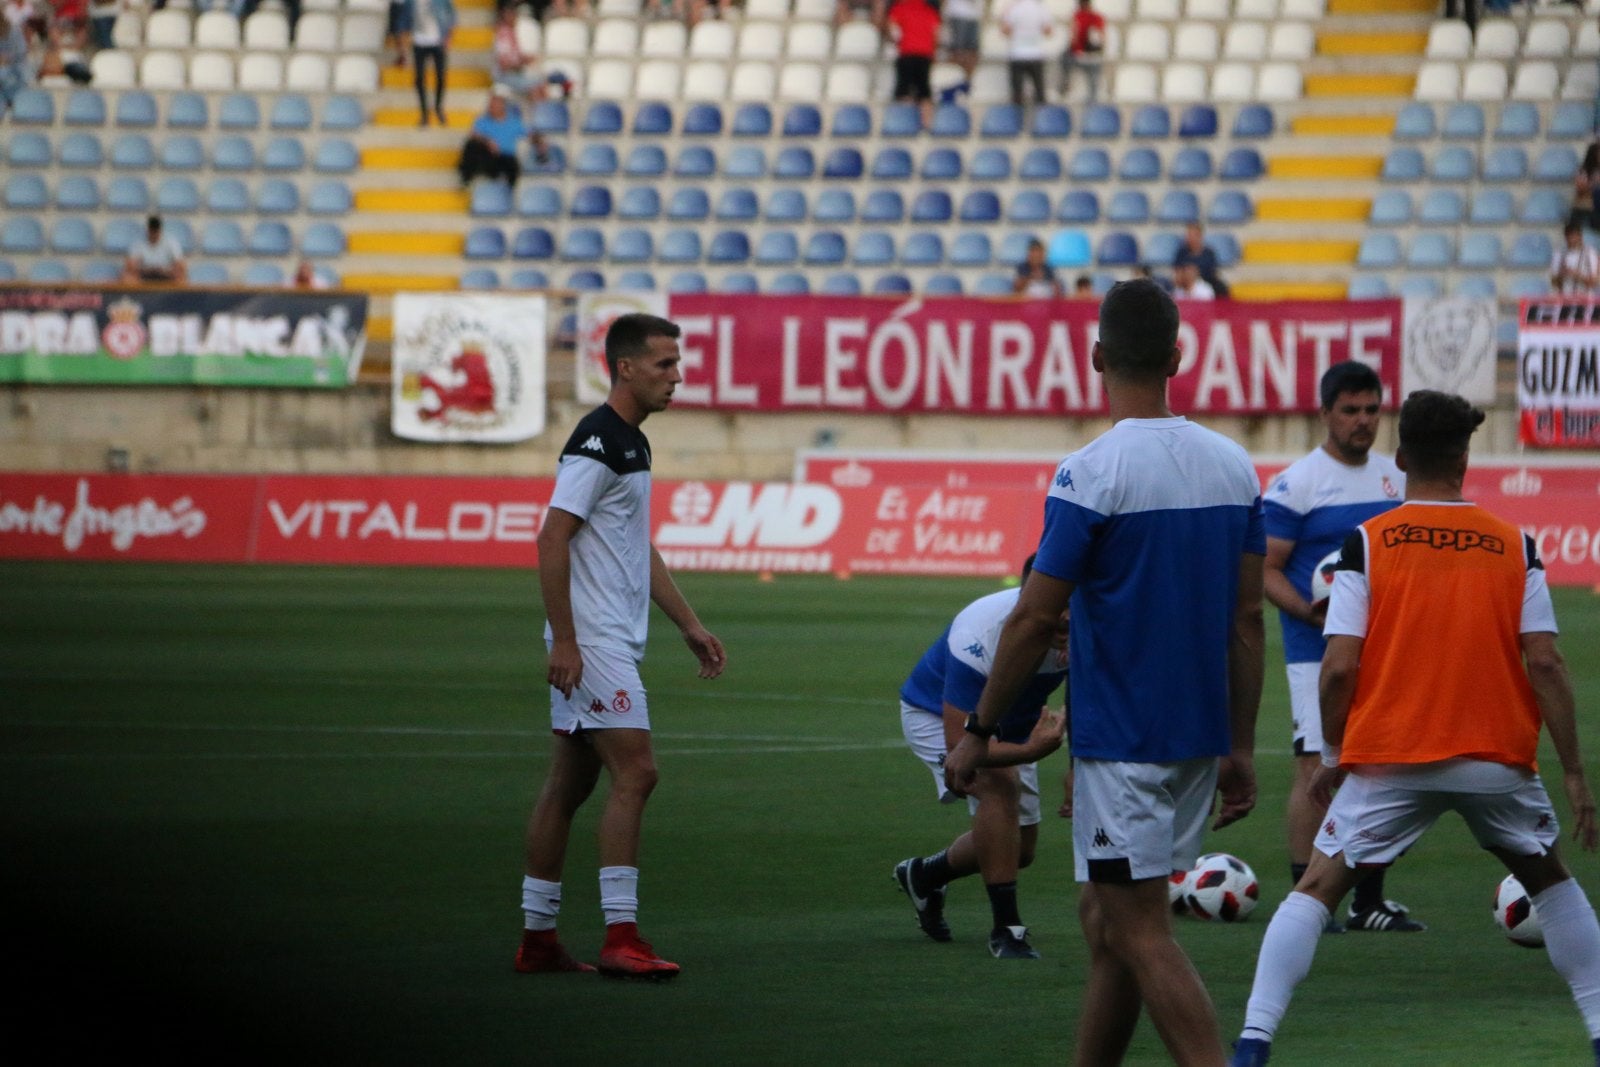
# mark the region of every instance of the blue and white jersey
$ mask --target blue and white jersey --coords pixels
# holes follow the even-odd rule
[[[1265,552],[1259,482],[1250,459],[1238,443],[1180,417],[1124,420],[1061,463],[1045,503],[1045,527],[1033,568],[1074,585],[1070,647],[1071,740],[1074,756],[1103,760],[1160,763],[1228,754],[1230,746],[1227,667],[1242,554]]]
[[[1264,498],[1266,536],[1296,543],[1283,571],[1300,596],[1310,599],[1312,573],[1318,562],[1342,546],[1348,534],[1360,524],[1401,504],[1406,478],[1390,458],[1370,453],[1362,466],[1346,465],[1319,447],[1274,477]],[[1288,663],[1321,662],[1325,645],[1321,629],[1280,612],[1285,658]]]
[[[977,599],[961,611],[939,639],[924,654],[901,689],[901,698],[906,704],[940,716],[945,703],[967,714],[975,711],[991,667],[1001,630],[1020,594],[1020,589],[1009,589]],[[1067,651],[1051,649],[1045,656],[1034,678],[1000,722],[996,736],[1007,742],[1025,742],[1039,716],[1041,708],[1067,675]]]

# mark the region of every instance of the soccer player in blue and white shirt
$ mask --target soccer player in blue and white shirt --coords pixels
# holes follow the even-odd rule
[[[607,927],[598,970],[618,977],[672,978],[680,966],[661,957],[637,934],[638,845],[643,808],[657,781],[646,696],[638,669],[645,649],[649,604],[653,600],[677,626],[699,664],[699,677],[716,678],[727,660],[720,641],[702,626],[650,541],[650,446],[639,426],[650,414],[667,409],[680,376],[679,327],[654,315],[620,315],[607,332],[605,347],[612,383],[606,402],[583,418],[563,449],[554,492],[538,539],[540,582],[547,615],[553,754],[551,767],[527,827],[527,870],[523,883],[524,936],[515,961],[518,972],[595,970],[567,953],[555,934],[564,859],[573,816],[593,791],[603,768],[611,781],[599,830],[600,900]]]
[[[984,761],[967,793],[973,827],[935,855],[904,860],[895,867],[895,881],[913,902],[921,929],[936,942],[952,940],[943,912],[946,887],[953,880],[981,872],[994,916],[989,943],[992,956],[1008,959],[1039,957],[1028,941],[1017,901],[1017,875],[1034,860],[1041,812],[1037,762],[1060,747],[1064,726],[1063,717],[1043,711],[1045,702],[1067,676],[1067,619],[1063,617],[1051,649],[988,745]],[[976,709],[1002,624],[1020,596],[1018,588],[981,597],[963,609],[919,661],[901,689],[901,724],[909,747],[933,774],[941,804],[958,799],[942,779],[945,754],[962,736],[967,717]],[[1030,556],[1021,573],[1025,583],[1033,560]]]
[[[990,675],[968,733],[946,759],[946,781],[959,791],[972,781],[986,735],[992,734],[1047,652],[1056,621],[1070,603],[1070,708],[1076,877],[1081,883],[1080,920],[1090,952],[1090,971],[1077,1033],[1076,1064],[1121,1063],[1143,1008],[1175,1062],[1220,1065],[1225,1059],[1209,994],[1173,933],[1167,883],[1172,872],[1193,867],[1214,795],[1220,788],[1219,828],[1245,816],[1255,806],[1254,737],[1263,667],[1262,557],[1265,551],[1259,484],[1251,461],[1240,446],[1169,411],[1166,385],[1180,365],[1178,306],[1152,280],[1137,279],[1115,285],[1102,302],[1093,365],[1102,373],[1113,428],[1062,461],[1045,504],[1045,527],[1032,574],[1003,628]]]
[[[1380,416],[1382,384],[1375,371],[1364,363],[1349,361],[1330,366],[1319,383],[1321,414],[1327,431],[1324,443],[1274,477],[1264,499],[1267,542],[1264,579],[1265,596],[1279,609],[1291,706],[1296,775],[1287,802],[1286,827],[1293,885],[1304,875],[1324,809],[1313,800],[1308,786],[1318,767],[1323,745],[1317,686],[1325,645],[1322,628],[1328,601],[1311,602],[1313,571],[1360,524],[1401,504],[1406,478],[1391,458],[1372,452]],[[1426,927],[1409,916],[1405,907],[1384,897],[1384,868],[1374,868],[1357,886],[1348,916],[1350,930],[1416,932]],[[1331,920],[1328,932],[1341,932],[1345,927]]]

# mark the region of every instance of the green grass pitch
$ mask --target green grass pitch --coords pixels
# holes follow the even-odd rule
[[[1084,975],[1067,824],[1047,813],[1039,863],[1022,875],[1021,901],[1042,961],[1002,964],[986,955],[987,903],[975,880],[951,888],[952,945],[925,941],[889,875],[897,859],[938,848],[962,828],[964,813],[933,804],[931,782],[900,742],[896,690],[913,661],[960,607],[991,582],[681,576],[692,602],[731,652],[725,677],[701,683],[671,627],[657,614],[646,669],[663,781],[646,816],[641,928],[685,973],[663,987],[514,973],[523,823],[548,756],[540,606],[531,571],[0,564],[0,820],[9,986],[5,1010],[10,1062],[70,1062],[85,1053],[203,1052],[217,1062],[541,1064],[1057,1064],[1067,1059]],[[1489,900],[1501,872],[1449,818],[1391,873],[1389,892],[1431,925],[1427,934],[1329,937],[1277,1040],[1275,1064],[1587,1063],[1588,1044],[1574,1008],[1543,953],[1511,947],[1491,926]],[[1206,840],[1251,862],[1262,880],[1262,907],[1242,926],[1181,923],[1181,936],[1212,991],[1225,1037],[1237,1033],[1265,919],[1287,890],[1281,815],[1289,768],[1284,687],[1274,625],[1260,738],[1261,807],[1245,822]],[[1583,590],[1556,593],[1591,767],[1600,753],[1600,599]],[[600,938],[591,807],[581,815],[569,861],[561,929],[572,949],[592,959]],[[1165,1062],[1158,1039],[1142,1024],[1129,1063]],[[1590,894],[1600,892],[1600,862],[1567,851]],[[1047,811],[1054,812],[1064,756],[1044,764]]]

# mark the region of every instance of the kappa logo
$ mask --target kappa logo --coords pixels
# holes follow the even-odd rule
[[[985,659],[985,650],[983,645],[979,642],[975,642],[964,649],[968,654],[978,659]]]
[[[1097,826],[1092,842],[1093,846],[1099,848],[1109,847],[1113,843],[1103,828]]]
[[[580,447],[581,450],[589,450],[603,454],[604,450],[603,445],[600,439],[597,435],[591,435]]]
[[[1535,830],[1546,830],[1553,824],[1554,818],[1551,813],[1547,812],[1541,814],[1536,824]]]
[[[1437,550],[1450,549],[1460,552],[1477,549],[1496,554],[1504,554],[1506,547],[1502,538],[1475,530],[1423,526],[1417,524],[1403,523],[1383,530],[1384,545],[1391,548],[1401,544],[1421,544]]]
[[[631,450],[627,450],[624,454],[624,459],[634,459],[637,455],[637,449],[633,449]]]
[[[1336,825],[1334,820],[1330,819],[1324,824],[1323,833],[1331,837],[1336,835]]]
[[[1055,478],[1055,485],[1058,487],[1071,490],[1075,490],[1075,486],[1070,472],[1070,468],[1063,467],[1057,471]]]
[[[588,710],[591,714],[604,714],[606,710],[605,705],[597,698],[591,701]]]
[[[626,690],[617,690],[611,704],[613,710],[619,713],[625,713],[631,710],[631,702]]]

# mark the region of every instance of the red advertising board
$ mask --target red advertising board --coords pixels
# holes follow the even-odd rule
[[[683,377],[674,406],[740,410],[827,410],[852,412],[1017,415],[1093,414],[1105,410],[1100,378],[1090,364],[1097,329],[1096,303],[1084,301],[992,301],[951,298],[884,300],[880,298],[699,295],[672,295],[669,315],[682,326]],[[1181,413],[1271,413],[1316,410],[1316,384],[1329,364],[1354,358],[1369,362],[1379,373],[1388,396],[1399,396],[1404,309],[1398,300],[1192,303],[1185,304],[1179,342],[1185,356],[1170,391],[1172,408]]]
[[[246,559],[256,505],[257,479],[237,476],[77,475],[0,473],[0,558],[71,559],[123,559],[228,562]]]

